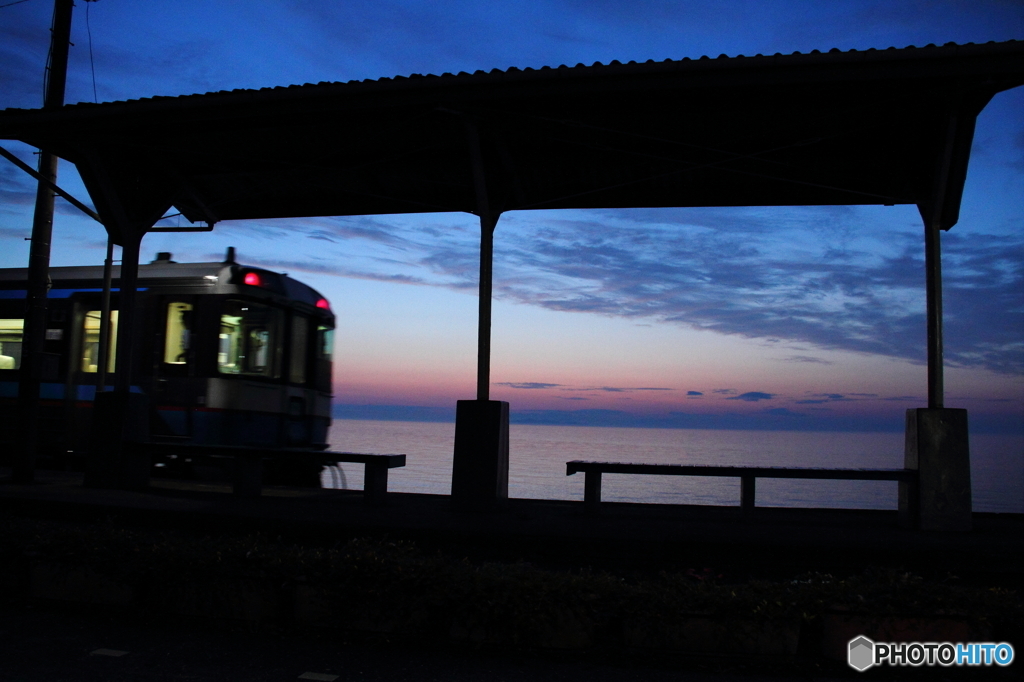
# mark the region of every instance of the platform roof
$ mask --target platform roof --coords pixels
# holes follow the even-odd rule
[[[948,173],[950,190],[944,194],[944,228],[956,222],[976,115],[997,92],[1024,84],[1024,41],[975,44],[690,59],[402,77],[67,106],[53,111],[9,109],[0,112],[0,139],[18,139],[74,162],[106,224],[121,209],[122,224],[145,230],[173,205],[191,221],[459,211],[480,212],[477,180],[483,177],[490,210],[765,205],[927,204],[941,173]],[[482,175],[474,176],[473,140],[479,140]]]

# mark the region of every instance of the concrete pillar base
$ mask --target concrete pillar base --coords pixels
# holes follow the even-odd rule
[[[147,453],[132,444],[146,442],[149,438],[149,397],[139,393],[102,392],[95,395],[84,484],[87,487],[113,489],[143,489],[149,486],[151,461]]]
[[[905,467],[919,471],[916,501],[913,486],[900,483],[900,515],[905,524],[915,525],[923,530],[958,531],[971,531],[972,494],[971,487],[967,411],[963,409],[939,408],[918,408],[906,410]]]
[[[452,483],[452,501],[455,508],[470,510],[489,510],[504,507],[508,497],[508,441],[509,403],[502,401],[459,400],[457,404]]]

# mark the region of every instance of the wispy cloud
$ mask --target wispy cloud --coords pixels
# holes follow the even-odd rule
[[[815,364],[830,365],[835,364],[831,361],[825,360],[824,359],[812,356],[800,355],[792,355],[783,360],[787,362],[802,363]]]
[[[921,239],[916,229],[858,234],[849,227],[858,217],[854,208],[802,208],[768,215],[753,209],[604,212],[600,217],[527,222],[519,219],[499,236],[496,291],[502,297],[559,311],[587,312],[632,318],[649,318],[727,334],[810,343],[819,348],[864,352],[923,362],[925,357],[923,265]],[[1010,374],[1024,371],[1024,235],[944,234],[947,362]],[[827,364],[831,362],[806,353],[788,357],[789,362]],[[436,255],[430,261],[440,267],[459,259]]]
[[[831,393],[829,394],[811,394],[811,397],[795,401],[796,404],[820,404],[836,402],[846,402],[855,399],[842,394]]]
[[[532,390],[537,389],[558,389],[569,392],[594,392],[617,393],[625,393],[651,391],[672,391],[677,390],[669,387],[629,387],[607,386],[570,386],[556,383],[536,382],[498,382],[494,385],[518,389]]]
[[[730,400],[738,400],[750,402],[757,402],[763,400],[770,400],[774,398],[775,394],[760,392],[746,392],[726,399]]]

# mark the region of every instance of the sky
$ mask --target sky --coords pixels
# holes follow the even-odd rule
[[[509,401],[514,422],[588,425],[901,431],[906,408],[927,406],[922,223],[915,206],[520,211],[503,214],[496,230],[491,398]],[[1024,39],[1024,3],[1017,1],[681,1],[633,0],[407,1],[171,0],[76,2],[66,102],[111,100],[431,73],[702,57],[878,48]],[[221,222],[212,233],[151,234],[142,241],[143,260],[169,250],[178,262],[222,260],[227,245],[236,246],[239,262],[287,272],[327,295],[338,318],[333,392],[338,417],[451,419],[456,400],[475,398],[478,221],[467,213]],[[979,117],[959,223],[943,237],[947,407],[968,408],[972,432],[1024,430],[1024,87],[997,95]],[[0,108],[40,106],[52,8],[51,0],[0,0]],[[32,179],[0,158],[0,267],[26,267],[34,191]],[[58,198],[51,261],[53,265],[100,264],[106,243],[103,229]],[[61,162],[57,183],[91,204],[72,164]],[[33,166],[33,149],[18,142],[1,143]]]

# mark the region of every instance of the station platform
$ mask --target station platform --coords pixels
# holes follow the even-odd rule
[[[744,516],[738,507],[603,503],[598,514],[587,513],[582,502],[511,498],[503,508],[482,513],[455,510],[449,496],[389,493],[383,505],[366,505],[360,491],[307,489],[266,486],[261,497],[249,500],[233,496],[228,485],[154,478],[144,491],[85,489],[80,472],[37,471],[36,482],[28,485],[0,484],[0,510],[46,518],[87,520],[120,516],[130,523],[185,530],[269,532],[317,544],[329,544],[361,536],[385,536],[484,559],[538,562],[545,565],[643,569],[679,566],[712,566],[740,579],[805,571],[860,570],[867,566],[889,566],[933,573],[943,571],[994,578],[1024,574],[1024,514],[974,513],[971,532],[928,532],[899,528],[896,511],[776,508],[760,507]],[[0,468],[0,481],[10,473]]]

